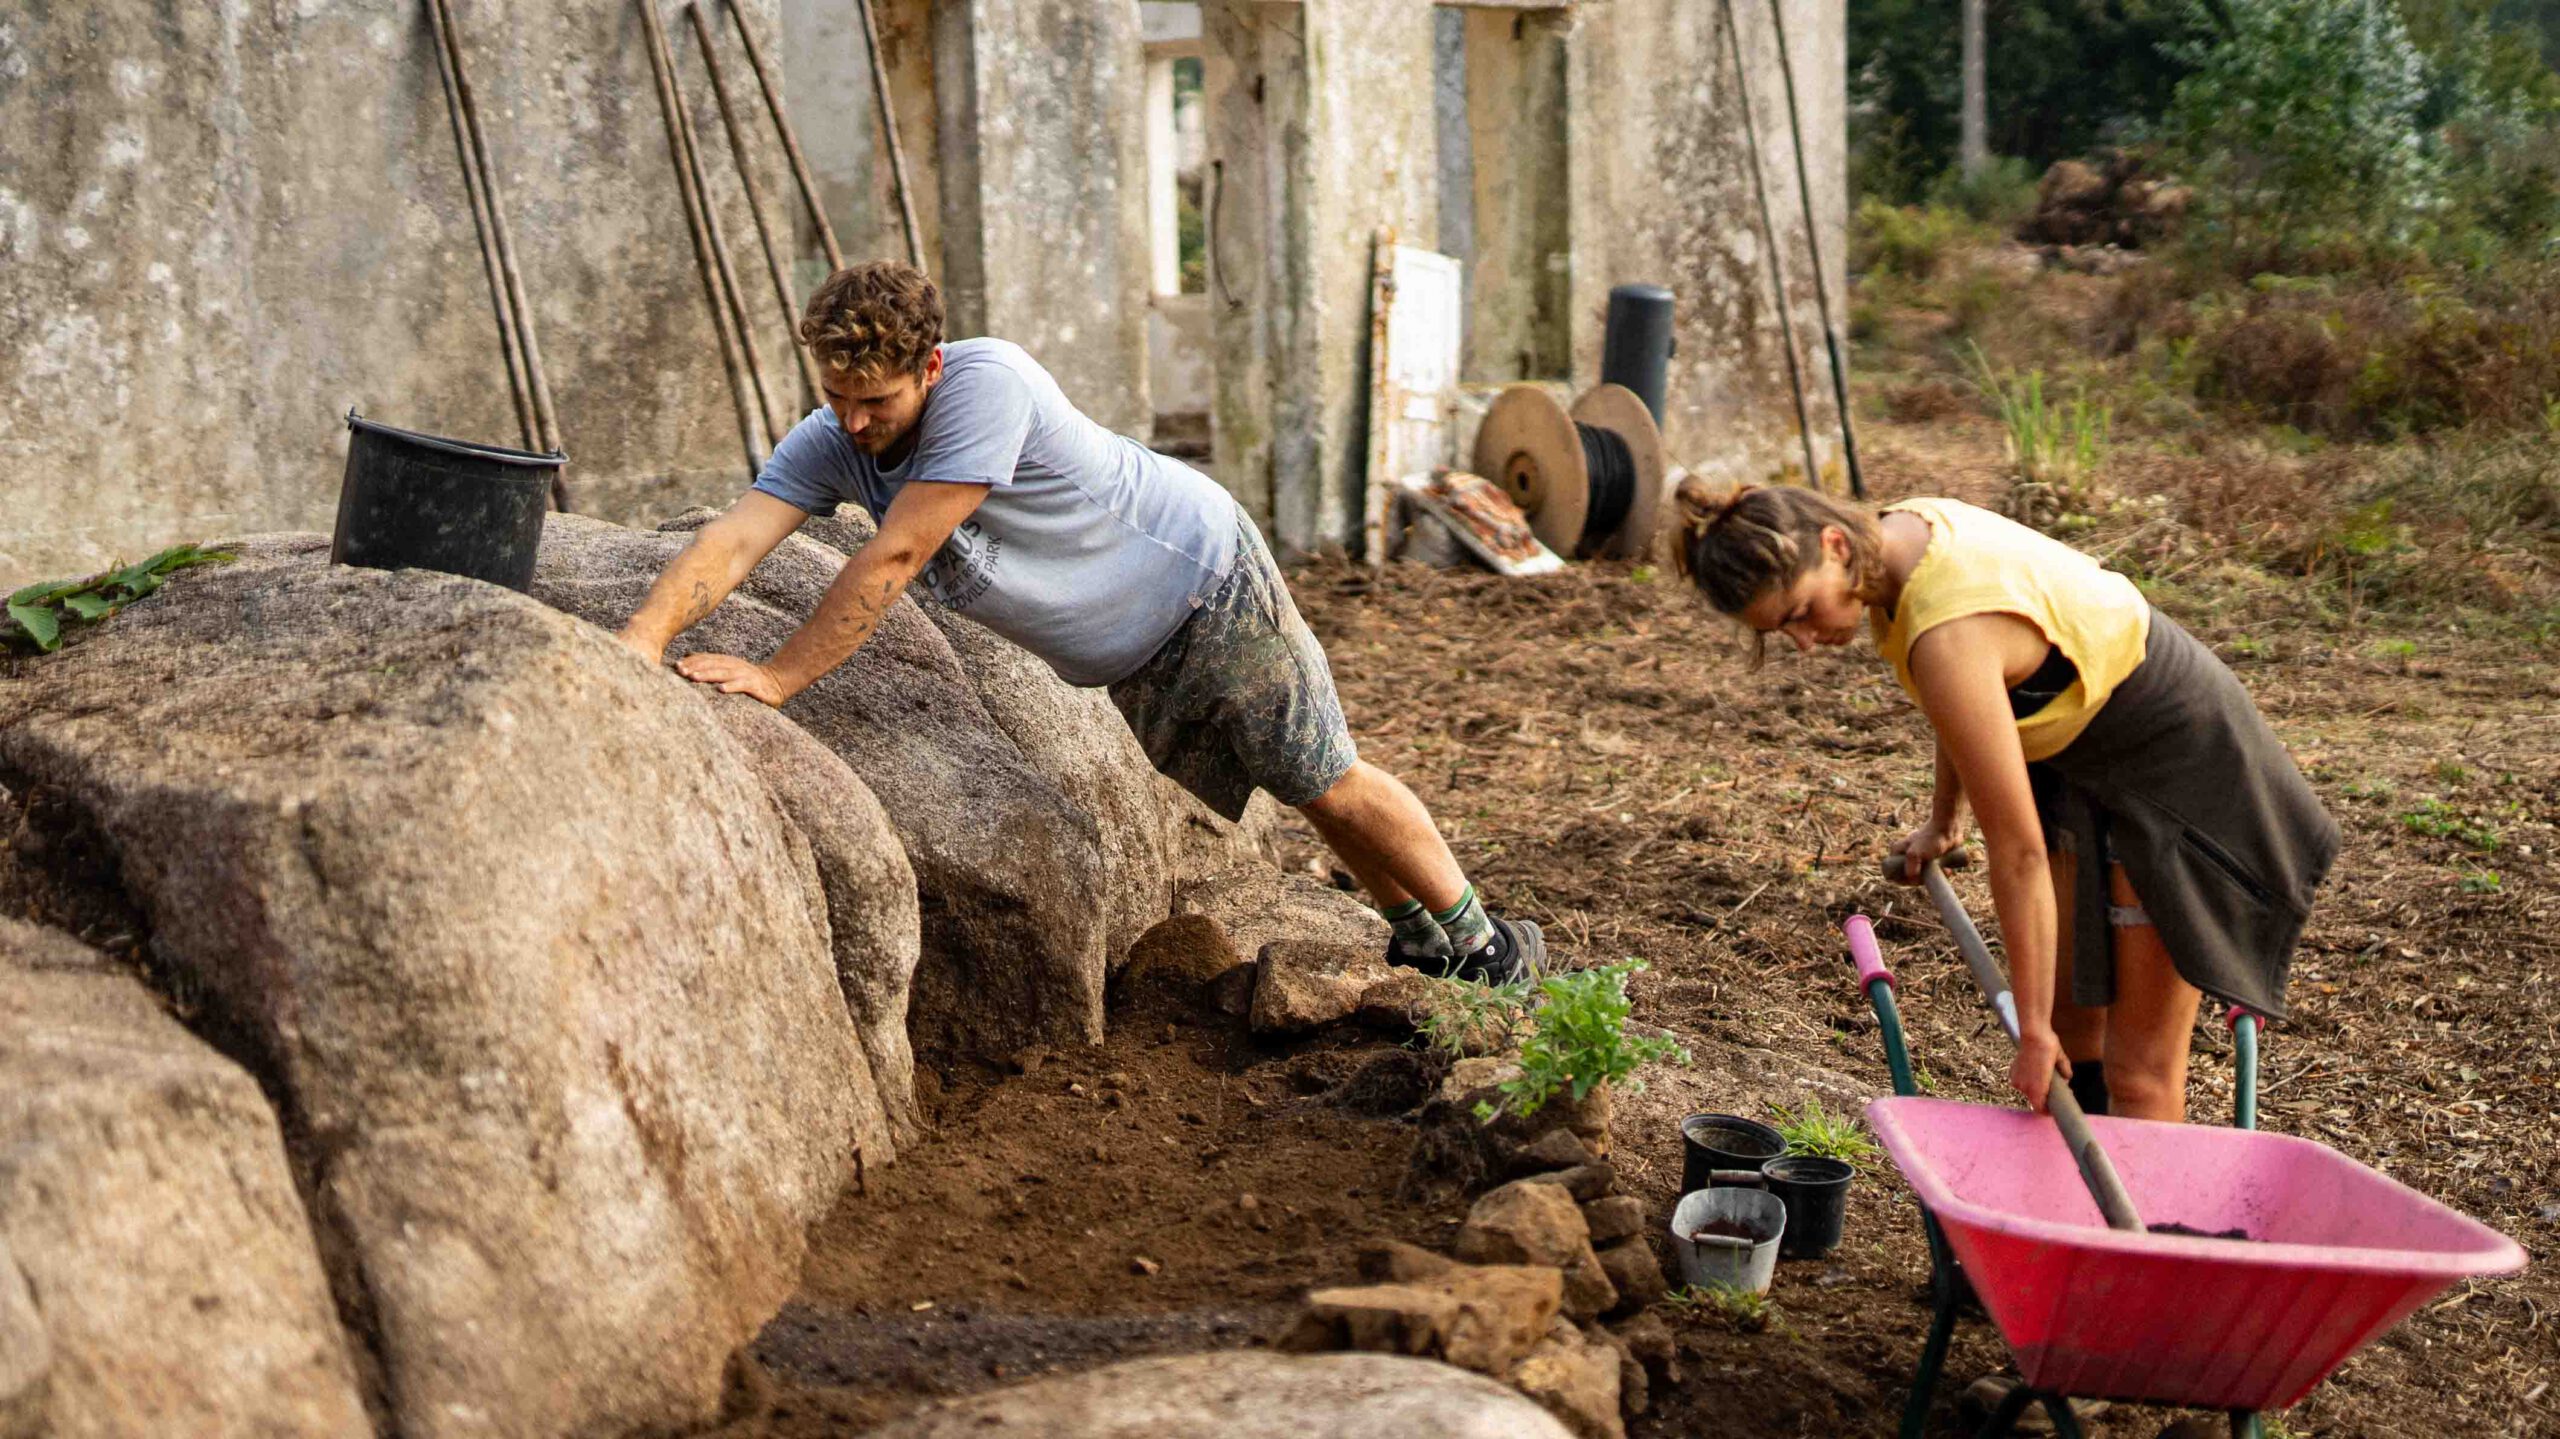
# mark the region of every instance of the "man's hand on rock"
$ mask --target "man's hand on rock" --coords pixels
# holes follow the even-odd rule
[[[676,667],[679,674],[692,681],[714,686],[722,693],[744,693],[773,707],[780,707],[789,696],[789,690],[773,672],[764,666],[735,656],[713,653],[696,653],[679,660]]]

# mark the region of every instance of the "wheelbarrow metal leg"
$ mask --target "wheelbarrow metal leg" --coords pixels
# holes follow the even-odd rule
[[[1950,1346],[1956,1317],[1952,1303],[1942,1303],[1936,1306],[1932,1324],[1906,1405],[1899,1433],[1902,1439],[1922,1439],[1935,1390]]]
[[[1999,1439],[2013,1432],[2015,1423],[2024,1413],[2029,1404],[2040,1397],[2039,1393],[2020,1382],[2011,1388],[1977,1433],[1977,1439]],[[2077,1439],[2076,1433],[2069,1439]]]

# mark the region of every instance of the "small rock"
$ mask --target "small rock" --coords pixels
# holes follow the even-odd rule
[[[1258,1033],[1283,1035],[1304,1033],[1347,1018],[1357,1009],[1369,985],[1387,977],[1387,968],[1380,952],[1320,941],[1282,939],[1265,944],[1256,960],[1258,971],[1249,1012],[1251,1028]]]
[[[1101,1082],[1105,1088],[1126,1091],[1134,1090],[1136,1086],[1131,1076],[1123,1071],[1114,1071],[1105,1075]]]
[[[1499,1376],[1551,1331],[1562,1296],[1562,1275],[1548,1266],[1452,1266],[1440,1276],[1410,1282],[1316,1291],[1308,1297],[1308,1315],[1319,1318],[1330,1347],[1436,1357],[1459,1367]],[[1297,1344],[1316,1331],[1304,1321],[1284,1337]]]
[[[1225,972],[1204,986],[1204,1000],[1211,1009],[1231,1017],[1242,1018],[1249,1014],[1259,969],[1257,964],[1249,961]]]
[[[1237,1207],[1244,1212],[1251,1213],[1257,1211],[1262,1204],[1255,1195],[1249,1192],[1240,1193],[1237,1203]]]
[[[1437,1278],[1460,1268],[1456,1261],[1418,1246],[1400,1241],[1389,1241],[1363,1249],[1357,1267],[1362,1278],[1381,1283],[1406,1283]]]
[[[1568,1128],[1560,1126],[1547,1130],[1513,1152],[1507,1169],[1515,1177],[1544,1172],[1573,1169],[1593,1163],[1598,1157],[1591,1147]]]
[[[1017,1051],[1008,1058],[1006,1066],[1013,1074],[1026,1076],[1036,1073],[1051,1058],[1050,1053],[1045,1047],[1034,1046]]]
[[[1413,1031],[1437,994],[1432,980],[1415,969],[1394,968],[1362,990],[1351,1017],[1362,1026],[1390,1034],[1401,1034]]]
[[[1080,1083],[1071,1081],[1065,1088],[1065,1092],[1069,1097],[1080,1098],[1084,1097],[1087,1092],[1084,1086]]]
[[[1643,1200],[1635,1195],[1607,1195],[1583,1204],[1582,1209],[1594,1247],[1610,1245],[1643,1232],[1646,1227],[1646,1212]]]
[[[1615,1310],[1625,1313],[1647,1308],[1661,1300],[1668,1293],[1668,1285],[1658,1257],[1648,1241],[1638,1236],[1597,1251],[1597,1259],[1619,1296]]]
[[[1585,1332],[1586,1339],[1596,1345],[1605,1346],[1617,1355],[1619,1367],[1619,1386],[1622,1411],[1628,1415],[1641,1416],[1650,1409],[1650,1380],[1646,1369],[1625,1340],[1608,1329],[1595,1326]]]
[[[1161,1271],[1162,1266],[1159,1261],[1143,1255],[1133,1257],[1131,1264],[1132,1271],[1140,1276],[1153,1277]]]
[[[1619,1296],[1589,1245],[1587,1224],[1564,1186],[1534,1179],[1517,1181],[1488,1192],[1472,1206],[1454,1247],[1459,1258],[1474,1263],[1549,1265],[1563,1272],[1565,1312],[1576,1318],[1592,1318],[1614,1306]]]
[[[1510,1383],[1562,1421],[1580,1439],[1626,1439],[1621,1409],[1620,1364],[1614,1349],[1587,1343],[1570,1325],[1560,1325],[1519,1361],[1508,1377]]]
[[[1108,1108],[1117,1110],[1125,1108],[1128,1102],[1128,1097],[1123,1091],[1116,1089],[1106,1089],[1100,1096],[1101,1102]]]
[[[1151,928],[1131,946],[1128,962],[1111,983],[1111,998],[1115,1005],[1186,1007],[1213,1000],[1213,986],[1245,963],[1223,927],[1205,915],[1187,914],[1170,917]]]
[[[1678,1385],[1684,1381],[1678,1363],[1678,1345],[1669,1327],[1660,1314],[1648,1311],[1622,1323],[1612,1332],[1643,1365],[1653,1386]]]
[[[1553,1172],[1533,1174],[1518,1182],[1563,1186],[1576,1201],[1590,1202],[1606,1197],[1615,1186],[1616,1176],[1614,1167],[1604,1161]]]

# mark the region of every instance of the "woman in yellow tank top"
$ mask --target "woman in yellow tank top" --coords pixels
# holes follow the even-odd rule
[[[1967,808],[1980,826],[2022,1034],[2010,1084],[2039,1109],[2058,1060],[2086,1110],[2181,1121],[2191,1032],[2204,992],[2274,1020],[2285,1016],[2284,981],[2311,899],[2336,853],[2340,833],[2230,671],[2119,575],[2041,533],[1955,500],[1914,498],[1875,512],[1802,489],[1745,487],[1719,496],[1693,480],[1682,485],[1676,561],[1713,605],[1765,638],[1783,633],[1801,649],[1853,642],[1860,618],[1936,733],[1936,783],[1929,819],[1893,847],[1906,878],[1962,845]]]

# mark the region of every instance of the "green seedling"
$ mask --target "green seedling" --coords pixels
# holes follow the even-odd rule
[[[2501,891],[2502,879],[2499,873],[2493,870],[2466,868],[2460,872],[2460,887],[2463,892],[2473,894],[2495,894]]]
[[[1723,1320],[1740,1333],[1760,1333],[1768,1329],[1774,1316],[1772,1304],[1766,1294],[1722,1285],[1691,1286],[1672,1290],[1664,1299],[1665,1306],[1680,1314],[1698,1317],[1714,1316]]]
[[[1454,1059],[1501,1050],[1510,1043],[1529,1011],[1531,995],[1529,983],[1487,985],[1457,978],[1434,978],[1417,1027],[1417,1039],[1428,1049]]]
[[[2460,786],[2469,779],[2470,773],[2466,766],[2455,760],[2439,760],[2434,768],[2438,781],[2449,788]]]
[[[0,643],[50,654],[61,646],[66,625],[96,623],[112,615],[116,610],[157,590],[171,573],[200,564],[230,562],[235,556],[187,544],[171,547],[140,563],[72,580],[42,582],[21,588],[7,597],[4,620],[0,620]]]
[[[2449,838],[2476,850],[2494,853],[2502,844],[2502,834],[2487,822],[2465,813],[2436,797],[2430,796],[2419,802],[2418,807],[2401,815],[2403,826],[2412,832],[2436,838]]]
[[[1477,1105],[1477,1117],[1488,1123],[1505,1113],[1528,1116],[1562,1093],[1578,1104],[1604,1083],[1642,1089],[1634,1074],[1645,1065],[1666,1060],[1687,1064],[1689,1053],[1667,1037],[1629,1038],[1624,1025],[1632,1005],[1625,987],[1629,976],[1647,967],[1638,959],[1616,965],[1553,976],[1536,986],[1539,1001],[1528,1022],[1531,1030],[1521,1044],[1521,1076],[1501,1083],[1502,1101]]]
[[[1880,1159],[1880,1151],[1854,1116],[1829,1112],[1817,1095],[1809,1096],[1802,1108],[1793,1110],[1781,1105],[1771,1105],[1774,1126],[1786,1141],[1789,1154],[1833,1159],[1854,1163]]]

